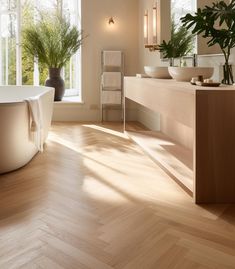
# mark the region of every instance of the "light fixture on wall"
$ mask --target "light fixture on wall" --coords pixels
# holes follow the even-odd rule
[[[148,11],[145,11],[144,18],[144,44],[147,45],[148,43]]]
[[[152,22],[152,44],[149,44],[148,35],[146,40],[146,36],[144,36],[144,40],[145,48],[147,48],[151,51],[154,51],[159,50],[159,46],[157,41],[157,18],[158,20],[157,13],[157,1],[153,7]],[[148,22],[149,24],[148,17],[148,11],[146,11],[145,13],[145,17],[147,13],[147,21],[145,18],[144,23],[144,34],[147,28],[147,33],[148,31]]]
[[[156,2],[153,8],[153,44],[155,44],[156,46],[157,42],[157,5]]]
[[[110,25],[114,25],[115,23],[114,18],[112,17],[110,17],[108,21],[109,26]]]

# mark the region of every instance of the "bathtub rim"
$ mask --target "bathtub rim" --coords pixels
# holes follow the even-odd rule
[[[39,98],[45,94],[46,93],[52,90],[54,92],[55,92],[55,88],[51,87],[43,86],[25,85],[1,85],[0,88],[1,91],[1,88],[9,88],[13,87],[18,88],[32,88],[32,87],[34,88],[45,89],[44,91],[38,94],[32,96],[35,97],[39,97]],[[26,103],[26,99],[25,99],[21,101],[1,102],[0,100],[0,106],[5,105],[9,105],[24,104]]]

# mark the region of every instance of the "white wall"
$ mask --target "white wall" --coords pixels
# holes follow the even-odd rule
[[[99,91],[100,87],[101,59],[101,51],[105,49],[108,50],[123,50],[125,54],[125,75],[134,75],[138,72],[139,66],[138,56],[139,52],[138,47],[138,42],[139,26],[138,22],[139,18],[138,13],[138,0],[82,0],[82,27],[88,37],[84,42],[82,49],[82,92],[84,104],[55,104],[53,120],[56,121],[99,121],[100,117],[99,107],[100,99],[100,95]],[[115,24],[112,28],[108,24],[108,20],[110,16],[114,16]],[[111,111],[112,119],[116,119],[120,118],[120,113],[117,114]]]

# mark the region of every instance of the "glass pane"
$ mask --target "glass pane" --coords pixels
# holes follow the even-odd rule
[[[176,0],[171,0],[172,15],[174,16],[174,22],[175,20],[176,24],[180,24],[181,23],[180,18],[184,16],[188,13],[192,13],[196,11],[196,1],[194,0],[180,0],[182,1]]]
[[[8,9],[11,10],[15,10],[17,5],[17,0],[8,0]]]
[[[32,56],[28,55],[28,52],[27,54],[23,48],[22,51],[22,84],[25,85],[33,85],[34,83],[34,60]],[[23,0],[22,3],[21,9],[22,11],[22,30],[23,30],[30,25],[34,23],[34,1],[32,0]],[[22,41],[23,42],[24,42],[23,38]]]
[[[7,14],[7,13],[1,15],[1,34],[0,38],[1,46],[0,45],[1,51],[1,81],[3,85],[12,85],[16,84],[16,15],[13,13]]]
[[[69,63],[67,63],[64,73],[65,72],[66,89],[74,89],[71,91],[67,91],[67,95],[72,94],[70,95],[75,95],[79,93],[80,83],[80,52],[77,53],[77,54],[72,57]],[[81,27],[80,5],[80,1],[78,0],[63,0],[63,15],[72,23],[70,24],[77,26],[79,30]]]
[[[41,85],[45,85],[45,82],[48,76],[48,67],[44,65],[40,64],[39,65],[39,84]]]
[[[72,24],[77,26],[80,30],[80,23],[81,19],[80,12],[80,1],[78,0],[64,0],[63,3],[63,14]]]
[[[49,0],[45,1],[38,1],[37,4],[37,9],[40,15],[40,12],[44,12],[54,14],[61,14],[61,10],[62,10],[61,6],[62,0]]]
[[[68,62],[65,66],[63,71],[64,75],[63,73],[64,76],[65,86],[66,89],[70,88],[70,63]]]
[[[0,0],[0,10],[3,11],[12,11],[16,9],[17,0]]]
[[[0,0],[0,10],[3,11],[8,9],[8,1],[4,0]]]

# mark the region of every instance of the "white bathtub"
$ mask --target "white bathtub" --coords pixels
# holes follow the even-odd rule
[[[19,86],[0,86],[0,174],[15,170],[27,164],[34,156],[38,151],[37,147],[30,137],[31,137],[30,128],[30,115],[28,105],[24,100],[28,98],[28,97],[39,96],[42,106],[42,114],[44,130],[43,143],[46,140],[51,123],[53,109],[54,89],[49,87]]]

